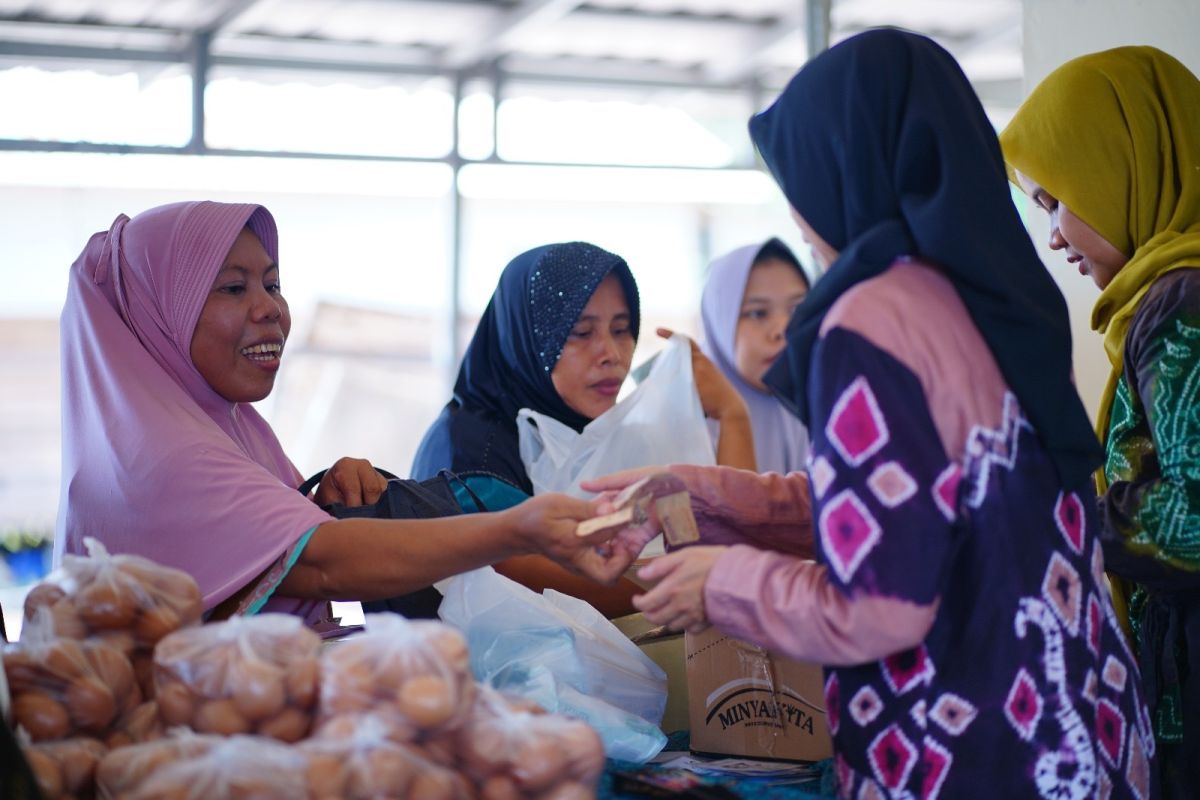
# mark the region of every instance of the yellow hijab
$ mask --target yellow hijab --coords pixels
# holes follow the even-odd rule
[[[1123,367],[1124,345],[1130,322],[1144,294],[1155,280],[1172,269],[1200,266],[1200,80],[1173,57],[1152,47],[1121,47],[1076,58],[1058,68],[1036,87],[999,138],[1008,164],[1040,185],[1122,252],[1132,257],[1102,292],[1092,311],[1091,328],[1102,333],[1112,371],[1102,400],[1097,430],[1102,441],[1106,439],[1114,395]]]

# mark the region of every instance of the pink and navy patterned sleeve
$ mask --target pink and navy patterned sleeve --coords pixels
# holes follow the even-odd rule
[[[818,342],[811,384],[814,440],[811,471],[819,550],[835,585],[848,595],[886,596],[921,604],[930,604],[939,597],[955,544],[960,466],[947,455],[933,423],[920,381],[904,364],[855,333],[835,327]]]
[[[878,659],[921,643],[933,622],[955,546],[959,468],[947,455],[930,416],[920,382],[907,367],[857,334],[834,328],[818,343],[812,380],[813,454],[810,476],[819,563],[743,545],[732,546],[718,561],[705,586],[705,605],[709,620],[730,634],[754,640],[790,657],[830,664],[852,664]]]

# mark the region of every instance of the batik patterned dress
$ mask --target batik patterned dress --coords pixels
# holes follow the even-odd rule
[[[1187,678],[1200,662],[1200,269],[1179,269],[1155,280],[1139,304],[1126,337],[1124,367],[1116,389],[1106,440],[1105,476],[1109,487],[1101,503],[1106,559],[1110,572],[1136,582],[1129,613],[1158,738],[1165,784],[1171,796],[1200,797],[1200,680]]]
[[[826,699],[841,794],[846,797],[1150,798],[1154,744],[1135,662],[1116,621],[1103,576],[1094,491],[1089,485],[1064,486],[950,283],[934,270],[914,262],[900,262],[880,276],[860,284],[840,298],[825,318],[810,380],[814,447],[810,475],[818,564],[738,543],[719,558],[705,587],[705,606],[711,621],[730,635],[745,637],[787,655],[831,665],[826,671]]]

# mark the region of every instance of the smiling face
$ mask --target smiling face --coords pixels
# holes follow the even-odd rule
[[[783,351],[786,345],[785,332],[793,311],[808,293],[808,287],[794,266],[778,258],[767,258],[754,264],[747,280],[737,325],[734,346],[734,361],[739,374],[748,384],[761,391],[768,391],[761,378]]]
[[[253,232],[245,227],[238,235],[214,281],[196,326],[190,345],[190,356],[199,373],[216,392],[230,402],[253,402],[265,398],[272,390],[285,341],[290,330],[290,312],[280,290],[279,270]]]
[[[551,375],[555,390],[570,408],[589,419],[594,419],[615,405],[620,388],[631,366],[635,343],[632,330],[630,309],[620,282],[615,275],[609,274],[600,283],[577,320],[569,335]]]
[[[1130,259],[1069,209],[1065,204],[1023,173],[1015,171],[1018,182],[1022,189],[1050,218],[1050,248],[1056,250],[1066,250],[1068,263],[1076,264],[1081,275],[1088,275],[1102,291]]]

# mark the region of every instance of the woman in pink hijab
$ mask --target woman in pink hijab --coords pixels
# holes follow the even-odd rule
[[[596,553],[573,535],[576,523],[593,515],[593,504],[559,495],[543,495],[501,513],[428,520],[334,519],[296,491],[301,478],[270,428],[250,404],[270,393],[290,328],[290,313],[280,290],[277,228],[269,212],[259,205],[188,202],[156,207],[133,218],[120,215],[108,231],[95,233],[73,266],[61,321],[63,386],[63,477],[54,557],[83,551],[82,538],[93,535],[112,552],[133,552],[191,573],[199,583],[206,608],[252,613],[264,608],[298,614],[316,623],[330,599],[370,600],[402,594],[448,576],[519,554],[539,553],[585,573]],[[373,503],[385,484],[366,462],[343,458],[317,491],[318,502]]]

